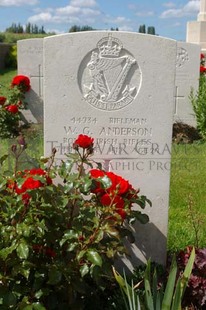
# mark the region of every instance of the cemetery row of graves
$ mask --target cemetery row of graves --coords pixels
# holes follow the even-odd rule
[[[0,106],[10,127],[1,132],[1,158],[2,170],[0,196],[2,208],[1,217],[1,229],[2,235],[0,257],[2,263],[0,296],[2,307],[16,309],[104,309],[181,309],[181,302],[184,309],[204,309],[206,292],[205,241],[204,233],[205,221],[205,145],[203,131],[194,130],[195,116],[192,106],[199,83],[200,50],[198,46],[163,38],[129,33],[113,32],[83,33],[62,35],[41,39],[20,41],[18,48],[18,75],[13,71],[1,74],[1,83],[10,87],[1,87],[1,96],[6,98]],[[171,143],[173,123],[179,123],[180,130]],[[12,127],[14,139],[9,139],[9,131]],[[140,285],[134,290],[131,279]],[[16,120],[21,126],[20,131],[16,130]],[[19,115],[23,116],[24,123],[18,121]],[[30,109],[23,109],[26,100]],[[189,100],[192,85],[194,89]],[[26,121],[34,123],[25,126]],[[2,156],[9,151],[9,157]],[[196,257],[192,248],[196,247]],[[10,174],[5,170],[14,170]]]

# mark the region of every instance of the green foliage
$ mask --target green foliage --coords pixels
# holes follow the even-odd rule
[[[70,27],[69,32],[76,32],[85,31],[89,31],[96,30],[90,26],[87,25],[83,26],[74,25]]]
[[[190,97],[193,107],[196,116],[197,124],[197,128],[199,132],[203,139],[206,139],[206,76],[204,73],[200,75],[199,84],[199,89],[197,93],[198,94],[194,94],[194,91],[191,92]]]
[[[159,290],[158,288],[156,271],[151,279],[151,270],[150,272],[151,264],[149,260],[145,273],[144,281],[145,289],[145,299],[146,309],[151,310],[155,309],[156,310],[181,310],[181,304],[185,290],[189,280],[192,270],[195,258],[195,252],[194,247],[189,259],[182,276],[178,278],[176,283],[177,271],[177,265],[175,257],[173,257],[172,265],[171,266],[170,271],[165,290],[164,291],[162,286]]]
[[[145,24],[139,26],[139,31],[137,32],[142,33],[146,33],[146,28]]]
[[[124,301],[126,310],[141,310],[140,304],[140,300],[138,295],[136,294],[135,290],[138,285],[134,286],[133,281],[132,282],[131,287],[129,284],[126,277],[125,272],[123,278],[113,267],[113,272],[116,280],[119,285]]]
[[[44,27],[42,26],[39,28],[36,24],[32,24],[30,23],[26,24],[25,31],[24,28],[20,23],[16,24],[17,23],[12,23],[12,25],[5,30],[6,32],[11,33],[18,33],[23,34],[21,33],[38,34],[45,34]]]
[[[5,35],[2,33],[0,33],[0,41],[1,43],[5,41]]]
[[[140,24],[138,32],[141,33],[145,33],[153,35],[157,34],[155,32],[155,27],[153,26],[148,26],[146,30],[146,28],[145,24],[141,25]]]
[[[113,270],[115,278],[118,283],[120,287],[121,291],[125,298],[125,303],[126,309],[131,310],[141,309],[150,310],[181,310],[181,303],[183,299],[184,293],[188,283],[192,270],[195,259],[195,252],[194,247],[193,249],[183,273],[176,281],[177,275],[177,264],[174,256],[165,288],[164,290],[164,286],[158,287],[158,282],[156,269],[152,274],[151,269],[151,264],[150,260],[148,261],[144,276],[143,278],[145,295],[142,301],[135,290],[140,284],[130,286],[124,274],[124,278],[120,275],[114,270]]]
[[[17,46],[16,44],[12,46],[11,46],[5,60],[5,64],[6,68],[17,68]]]
[[[15,33],[22,33],[24,32],[23,27],[20,23],[16,24],[17,23],[12,23],[12,25],[6,29],[6,32]]]
[[[148,34],[155,35],[156,34],[155,31],[155,27],[153,26],[148,26],[147,31]]]
[[[12,148],[16,163],[13,175],[1,173],[0,178],[0,274],[1,285],[0,292],[0,308],[5,309],[11,308],[16,309],[83,309],[88,300],[95,296],[97,287],[103,291],[108,290],[111,285],[112,274],[111,267],[116,256],[125,254],[124,238],[122,238],[122,230],[125,238],[132,233],[129,224],[131,218],[135,219],[136,210],[131,209],[131,203],[127,198],[127,192],[123,193],[125,217],[117,213],[118,209],[114,200],[118,195],[120,183],[111,190],[111,183],[104,177],[99,177],[97,183],[86,170],[94,163],[90,159],[92,151],[91,147],[81,149],[75,144],[75,152],[68,155],[68,159],[58,167],[54,166],[55,154],[55,148],[50,158],[41,160],[42,168],[34,169],[27,171],[19,171],[18,166],[20,145]],[[132,201],[138,205],[140,210],[144,208],[147,201],[146,197],[133,195]],[[105,192],[114,197],[109,205],[102,204],[101,196]],[[57,176],[61,180],[59,184],[55,184],[51,179]],[[128,194],[135,193],[128,184]],[[117,179],[124,183],[125,190],[125,182],[121,177]],[[0,162],[7,160],[5,156]],[[95,192],[96,188],[102,192]]]
[[[5,38],[4,42],[7,43],[15,43],[13,44],[17,43],[18,40],[30,39],[30,38],[34,39],[32,38],[43,38],[47,36],[53,35],[56,33],[40,34],[36,34],[30,33],[32,34],[26,33],[16,33],[4,32],[6,33],[2,33],[4,34]]]

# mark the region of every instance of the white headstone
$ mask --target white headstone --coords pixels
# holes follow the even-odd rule
[[[196,21],[191,21],[187,22],[186,42],[191,43],[199,44],[201,47],[202,52],[205,54],[206,52],[206,0],[200,0],[199,5],[200,3],[200,9]]]
[[[136,224],[135,228],[136,244],[128,245],[131,256],[131,261],[124,260],[130,269],[135,265],[146,260],[150,257],[154,260],[165,264],[166,252],[166,242],[168,219],[168,210],[170,167],[170,158],[174,103],[174,87],[176,56],[176,41],[155,36],[148,36],[135,33],[94,31],[90,32],[61,35],[45,38],[44,51],[44,95],[45,106],[44,131],[45,155],[51,154],[51,150],[54,146],[58,150],[57,157],[64,160],[66,150],[71,149],[73,142],[79,134],[86,134],[95,138],[95,149],[94,158],[104,163],[105,169],[112,171],[128,179],[133,186],[141,189],[141,193],[147,196],[153,202],[153,207],[146,208],[150,218],[150,223],[145,225]]]
[[[175,103],[174,118],[174,122],[182,122],[192,126],[196,126],[196,120],[195,115],[190,98],[192,88],[195,94],[196,94],[199,85],[200,65],[200,46],[195,44],[188,43],[182,42],[177,42],[177,56],[176,69],[175,88],[176,86],[175,95]]]
[[[18,71],[18,74],[26,75],[30,78],[31,84],[31,90],[26,95],[26,100],[28,104],[28,109],[23,112],[24,116],[28,122],[35,123],[43,123],[43,38],[36,38],[32,39],[21,40],[17,42]]]

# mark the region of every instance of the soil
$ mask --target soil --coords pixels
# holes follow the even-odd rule
[[[193,142],[201,139],[201,137],[198,132],[196,128],[187,124],[179,122],[173,124],[173,142],[178,143],[184,143],[188,144],[189,143],[193,143]]]

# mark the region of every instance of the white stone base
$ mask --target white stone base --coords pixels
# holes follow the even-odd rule
[[[187,29],[186,42],[191,43],[195,43],[201,45],[201,47],[206,49],[206,21],[193,21],[187,23]]]

